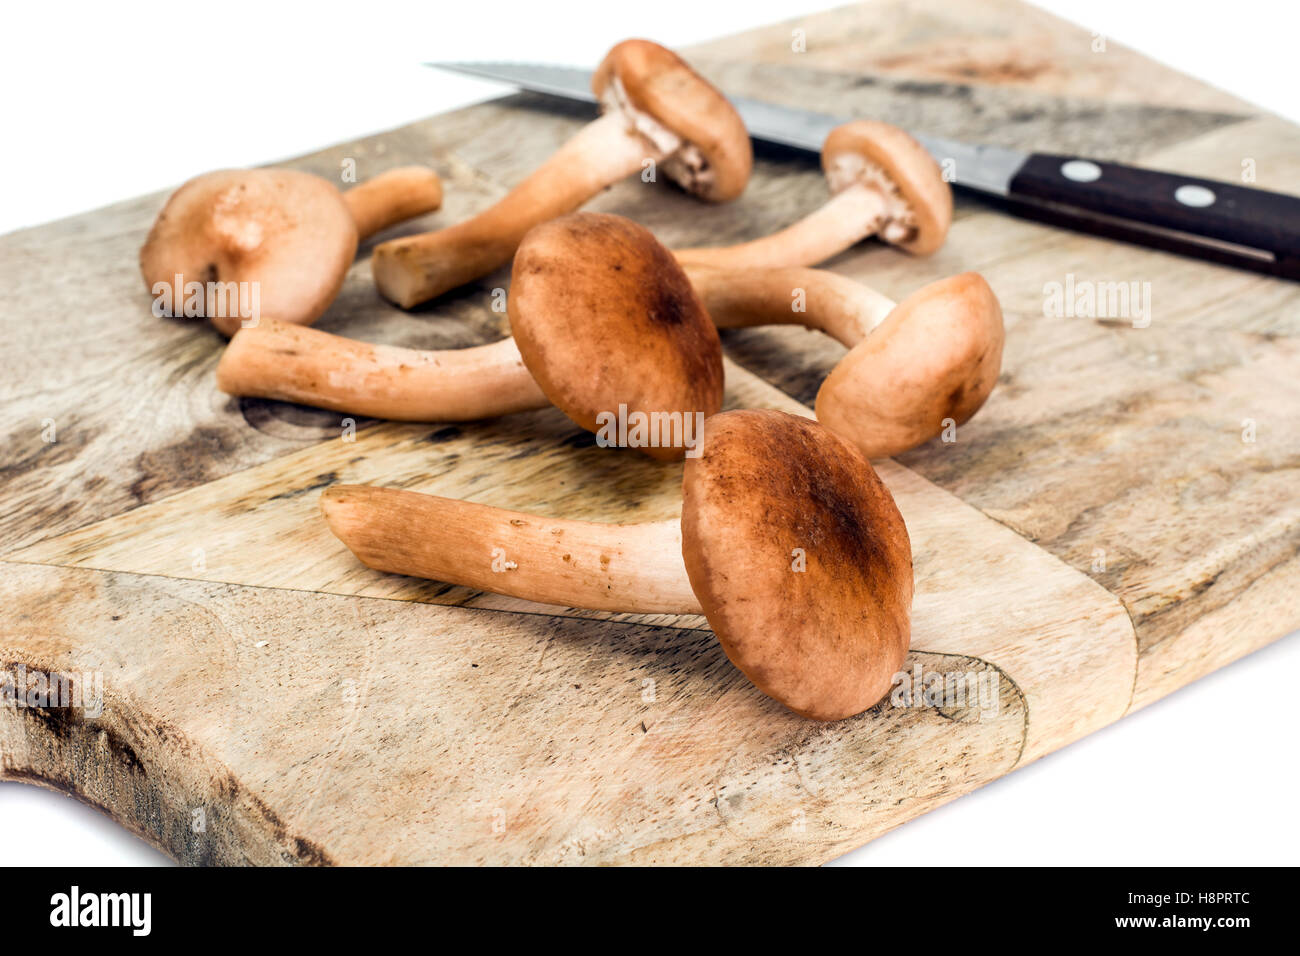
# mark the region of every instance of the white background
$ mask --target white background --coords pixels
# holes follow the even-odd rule
[[[517,59],[593,65],[610,45],[628,36],[648,36],[675,47],[828,8],[829,0],[751,0],[726,6],[689,0],[635,3],[499,0],[281,4],[261,3],[7,4],[0,39],[0,130],[5,140],[0,233],[174,185],[204,170],[274,161],[498,95],[502,88],[422,68],[423,59]],[[855,864],[1293,864],[1300,860],[1293,678],[1300,670],[1300,642],[1295,634],[1102,731],[910,823],[843,859]],[[1294,47],[1300,12],[1293,0],[1233,0],[1227,3],[1123,0],[1042,0],[1040,6],[1299,122],[1300,98]],[[0,821],[5,861],[57,864],[167,863],[166,857],[74,800],[24,785],[0,783]]]

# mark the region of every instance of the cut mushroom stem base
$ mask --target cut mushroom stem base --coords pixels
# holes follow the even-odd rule
[[[339,485],[326,489],[321,498],[321,509],[333,533],[366,565],[376,570],[439,580],[546,604],[635,613],[703,613],[689,582],[682,557],[680,521],[674,519],[653,523],[614,525],[548,518],[457,500],[400,490],[367,486]]]
[[[376,248],[373,260],[374,279],[382,295],[407,309],[495,270],[509,260],[530,227],[574,210],[607,186],[641,169],[645,160],[659,160],[664,157],[630,127],[625,116],[611,112],[588,124],[542,165],[495,204],[474,217],[440,231],[386,242]]]
[[[782,230],[761,238],[733,246],[679,250],[674,253],[684,266],[701,265],[731,268],[776,268],[794,266],[812,266],[830,259],[877,232],[887,215],[886,201],[879,191],[862,184],[855,184],[837,193],[816,211]]]
[[[303,326],[264,319],[256,325],[237,331],[218,364],[217,385],[226,394],[279,399],[352,414],[399,421],[466,421],[546,407],[550,404],[527,370],[512,337],[487,345],[462,349],[423,351],[361,342]]]

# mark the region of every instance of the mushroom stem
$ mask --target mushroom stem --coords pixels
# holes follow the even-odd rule
[[[400,421],[468,421],[550,405],[526,368],[512,337],[484,346],[450,350],[424,351],[361,342],[295,324],[263,319],[259,324],[236,331],[217,368],[217,386],[228,394],[279,399],[353,414]]]
[[[817,210],[782,230],[761,238],[733,246],[679,250],[674,253],[684,266],[697,265],[736,268],[775,268],[791,266],[811,266],[826,261],[877,231],[888,214],[886,199],[878,190],[859,183],[838,192]]]
[[[673,519],[652,523],[617,525],[545,518],[474,503],[396,489],[336,484],[321,495],[321,510],[333,533],[367,566],[380,571],[417,576],[553,605],[639,613],[702,613],[689,581],[682,558],[680,521]]]
[[[687,263],[684,267],[696,291],[719,328],[737,328],[766,325],[795,324],[827,334],[848,348],[853,348],[886,318],[896,305],[892,299],[852,279],[824,270],[805,268],[764,269],[718,268]]]
[[[662,160],[663,154],[631,128],[622,112],[611,112],[588,124],[527,178],[489,208],[471,218],[440,231],[383,242],[374,250],[373,273],[381,294],[406,309],[495,270],[509,260],[530,227],[576,209],[602,189],[640,169],[646,159]]]
[[[387,171],[344,192],[343,198],[355,221],[360,238],[364,239],[397,223],[438,209],[442,204],[443,191],[440,179],[433,170],[423,166],[406,166]]]

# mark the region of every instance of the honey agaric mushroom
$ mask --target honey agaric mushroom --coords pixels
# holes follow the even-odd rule
[[[816,416],[827,427],[853,442],[867,458],[890,457],[938,436],[948,420],[962,425],[980,408],[995,386],[1001,367],[1004,327],[1000,303],[982,276],[969,272],[928,284],[899,303],[860,283],[828,271],[802,268],[759,270],[687,266],[687,272],[718,327],[722,328],[794,323],[825,332],[849,349],[821,385],[816,401]],[[803,311],[794,311],[796,289],[803,294]]]
[[[721,343],[715,327],[683,269],[649,231],[627,219],[609,214],[573,213],[539,225],[528,234],[515,256],[508,305],[511,326],[523,360],[548,398],[579,426],[597,433],[601,417],[617,413],[625,405],[627,418],[657,415],[711,416],[721,408],[724,386]],[[668,460],[682,458],[685,448],[679,442],[642,447],[652,457]]]
[[[386,242],[376,248],[371,268],[381,295],[407,309],[488,273],[507,262],[529,228],[574,210],[606,187],[642,169],[649,159],[688,191],[708,201],[732,200],[744,190],[752,167],[752,149],[743,122],[726,98],[671,51],[647,40],[627,40],[613,47],[596,71],[591,84],[604,112],[494,205],[467,220],[440,231]]]
[[[933,253],[944,243],[952,218],[952,193],[935,161],[915,139],[897,127],[871,120],[856,120],[834,128],[822,148],[822,166],[833,197],[820,208],[779,232],[735,246],[679,250],[677,254],[682,263],[731,267],[770,268],[814,265],[825,261],[872,235],[918,256]]]
[[[614,215],[576,213],[542,224],[529,233],[516,256],[508,307],[515,338],[463,350],[422,351],[366,344],[320,331],[266,320],[236,333],[218,365],[217,383],[226,393],[274,398],[386,419],[421,421],[471,420],[555,404],[576,423],[595,433],[603,416],[638,415],[653,422],[655,414],[680,425],[673,442],[645,445],[642,450],[659,459],[680,459],[687,450],[687,416],[710,416],[721,408],[723,385],[721,346],[717,331],[680,266],[645,228]]]
[[[380,571],[425,577],[548,604],[637,613],[704,613],[728,657],[760,690],[803,716],[830,721],[861,713],[885,696],[909,646],[913,576],[909,536],[893,498],[866,459],[849,443],[813,421],[765,409],[719,413],[706,422],[702,456],[685,463],[682,519],[639,525],[612,525],[544,518],[468,502],[389,488],[339,485],[325,490],[320,505],[332,532],[366,565]],[[493,571],[493,549],[505,549],[511,570]]]
[[[281,169],[225,170],[203,174],[185,183],[168,198],[140,252],[140,269],[153,295],[167,289],[173,303],[185,300],[191,282],[203,286],[202,311],[223,334],[230,336],[248,319],[268,318],[307,326],[316,320],[334,299],[342,285],[360,240],[400,221],[438,209],[442,200],[442,184],[434,171],[423,166],[393,169],[342,193],[329,181],[311,174]],[[225,293],[213,284],[250,283],[257,289],[258,316],[230,314]]]

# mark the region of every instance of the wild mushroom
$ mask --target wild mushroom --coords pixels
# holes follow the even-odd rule
[[[376,248],[372,268],[380,294],[407,309],[488,273],[507,262],[530,227],[576,209],[606,187],[642,169],[646,160],[653,160],[663,172],[693,194],[712,202],[731,200],[743,191],[752,167],[752,149],[742,120],[727,100],[674,53],[648,40],[627,40],[613,47],[596,71],[591,85],[604,110],[602,117],[587,125],[541,166],[494,205],[467,220],[440,231],[386,242]]]
[[[165,203],[140,252],[141,270],[151,293],[174,303],[163,312],[179,313],[176,304],[189,299],[193,282],[202,288],[196,306],[224,335],[232,335],[246,320],[266,318],[303,325],[314,323],[334,299],[342,285],[360,240],[393,224],[440,208],[442,185],[435,171],[422,167],[402,167],[384,173],[343,193],[327,180],[307,173],[277,169],[226,170],[203,174],[182,185]],[[257,300],[256,315],[241,314],[228,306],[231,283],[256,290],[243,301]]]
[[[718,414],[706,422],[702,456],[684,465],[682,519],[639,525],[614,525],[551,519],[399,489],[340,485],[325,489],[320,506],[333,533],[366,565],[380,571],[418,576],[550,604],[635,613],[704,613],[729,659],[762,691],[803,716],[831,721],[863,712],[883,697],[902,664],[909,644],[913,573],[908,533],[892,497],[867,460],[852,445],[815,422],[776,411],[744,410]],[[494,571],[492,552],[500,547],[510,560],[511,570]]]
[[[833,197],[818,210],[779,232],[735,246],[681,250],[676,253],[683,263],[727,267],[770,268],[814,265],[829,259],[873,234],[911,253],[924,256],[934,252],[944,243],[952,218],[952,196],[937,164],[924,148],[905,131],[885,123],[857,119],[833,129],[822,148],[822,166]]]
[[[695,422],[720,410],[723,387],[721,347],[717,332],[681,267],[647,230],[619,216],[579,213],[546,222],[529,232],[515,257],[508,309],[515,338],[464,350],[420,351],[361,343],[320,331],[267,320],[236,333],[218,365],[217,385],[228,394],[268,397],[387,419],[423,421],[470,420],[555,404],[576,423],[595,433],[617,418],[651,423],[642,450],[659,459],[680,459],[698,439]]]
[[[828,271],[800,268],[761,270],[687,266],[687,273],[719,328],[795,323],[827,333],[849,349],[820,387],[815,404],[818,420],[853,443],[868,458],[890,457],[938,436],[948,420],[962,425],[980,408],[995,386],[1000,370],[1005,327],[999,302],[982,276],[968,272],[929,284],[898,303],[864,285]],[[803,311],[794,311],[796,289],[803,297]]]
[[[548,398],[578,425],[596,433],[611,415],[673,426],[684,440],[691,425],[688,416],[706,418],[721,409],[724,385],[721,346],[717,331],[682,268],[648,230],[622,217],[607,214],[577,213],[554,219],[531,230],[514,258],[508,308],[512,330],[523,360]],[[650,432],[651,444],[639,446],[653,457],[669,460],[683,457],[685,446],[676,440],[662,441],[662,429]]]

